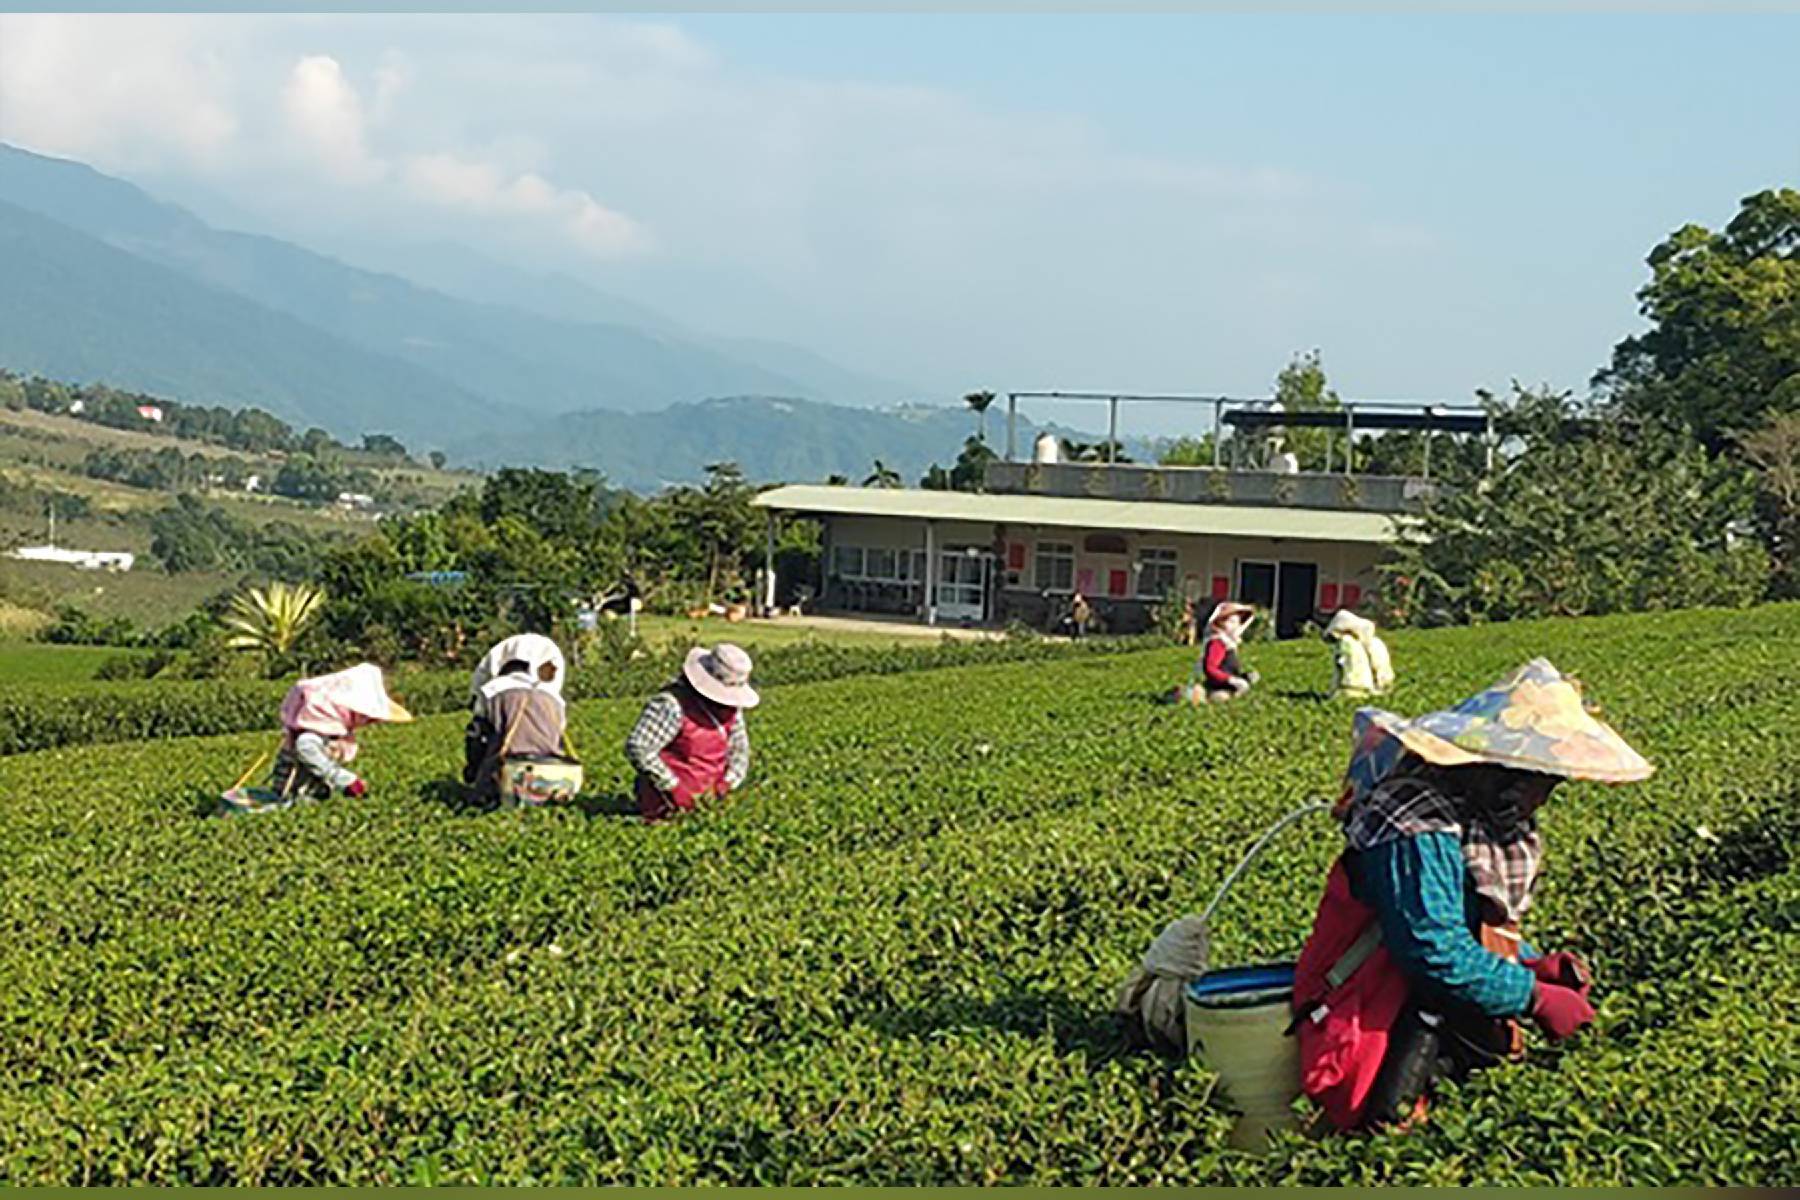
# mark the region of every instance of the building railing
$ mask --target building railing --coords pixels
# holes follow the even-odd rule
[[[986,465],[985,490],[999,494],[1297,508],[1388,513],[1416,513],[1422,511],[1436,493],[1438,484],[1416,477],[1251,471],[1224,468],[1092,463],[1048,463],[995,461]]]

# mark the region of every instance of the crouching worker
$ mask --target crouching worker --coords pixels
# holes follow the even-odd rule
[[[380,667],[365,663],[341,672],[299,681],[288,691],[279,713],[284,732],[270,784],[281,803],[304,797],[322,799],[336,792],[359,798],[367,794],[366,782],[347,766],[357,755],[356,731],[367,724],[411,722],[412,715],[388,695]]]
[[[626,755],[637,771],[636,792],[640,812],[647,820],[659,821],[679,812],[691,811],[703,797],[723,797],[743,784],[750,766],[750,743],[743,712],[759,704],[759,696],[749,684],[753,660],[738,646],[722,643],[710,651],[699,647],[688,653],[681,676],[647,703],[626,742]]]
[[[1303,1089],[1339,1130],[1402,1124],[1421,1115],[1435,1082],[1522,1055],[1521,1021],[1528,1019],[1554,1042],[1570,1037],[1593,1020],[1588,968],[1570,953],[1540,954],[1520,939],[1519,923],[1528,909],[1544,852],[1534,815],[1564,779],[1621,783],[1646,779],[1653,768],[1613,730],[1586,712],[1578,686],[1544,659],[1534,659],[1489,689],[1450,709],[1411,720],[1367,708],[1356,715],[1356,744],[1337,811],[1347,844],[1327,880],[1312,931],[1296,969],[1294,1002]]]
[[[472,701],[473,714],[465,736],[465,780],[478,801],[490,805],[501,802],[530,806],[573,800],[582,785],[582,769],[568,747],[566,706],[561,694],[563,658],[555,643],[539,635],[524,635],[501,642],[487,656],[504,658],[489,678],[482,680],[487,659],[478,667]]]
[[[1239,653],[1243,638],[1256,612],[1250,605],[1226,601],[1218,604],[1208,618],[1200,657],[1195,667],[1195,679],[1183,691],[1183,697],[1194,704],[1234,700],[1246,694],[1258,679],[1256,672],[1244,669]]]
[[[1378,635],[1374,622],[1347,609],[1336,612],[1321,636],[1334,648],[1334,675],[1332,692],[1334,696],[1366,696],[1386,693],[1394,684],[1394,672],[1386,644]]]
[[[473,789],[476,799],[491,804],[498,800],[508,759],[541,760],[547,764],[561,759],[566,746],[566,711],[562,695],[566,671],[565,658],[554,641],[542,635],[527,633],[503,639],[485,653],[472,675],[470,698],[471,718],[465,731],[465,761],[462,780]]]

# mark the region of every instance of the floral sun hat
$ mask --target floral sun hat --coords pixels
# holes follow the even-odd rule
[[[1549,660],[1536,657],[1490,687],[1452,707],[1411,719],[1371,707],[1357,711],[1355,727],[1355,747],[1345,781],[1345,802],[1370,792],[1409,751],[1430,763],[1444,767],[1482,763],[1573,778],[1612,783],[1636,782],[1650,777],[1655,768],[1608,725],[1593,715],[1584,704],[1578,682],[1561,674]]]

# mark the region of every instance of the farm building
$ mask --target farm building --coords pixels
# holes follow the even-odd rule
[[[86,551],[62,548],[52,545],[20,547],[7,555],[14,560],[58,563],[88,570],[130,571],[135,563],[135,554],[122,551]]]
[[[1278,632],[1291,637],[1307,622],[1340,607],[1354,608],[1374,589],[1381,550],[1432,495],[1435,484],[1424,478],[1295,471],[1285,463],[1272,470],[1053,461],[1055,453],[1041,453],[1034,462],[998,461],[987,465],[984,493],[804,485],[775,487],[755,501],[772,515],[785,514],[819,519],[824,530],[818,610],[914,617],[929,624],[996,625],[1018,620],[1042,629],[1078,590],[1115,632],[1144,630],[1166,597],[1243,600],[1272,610]]]

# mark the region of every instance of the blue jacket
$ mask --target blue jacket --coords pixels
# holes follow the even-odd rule
[[[1493,1017],[1525,1016],[1532,1004],[1534,977],[1530,969],[1493,953],[1480,945],[1478,899],[1469,881],[1459,839],[1452,833],[1428,833],[1399,839],[1344,856],[1353,894],[1376,911],[1385,947],[1422,996],[1460,1003]],[[1536,956],[1525,946],[1524,956]]]

